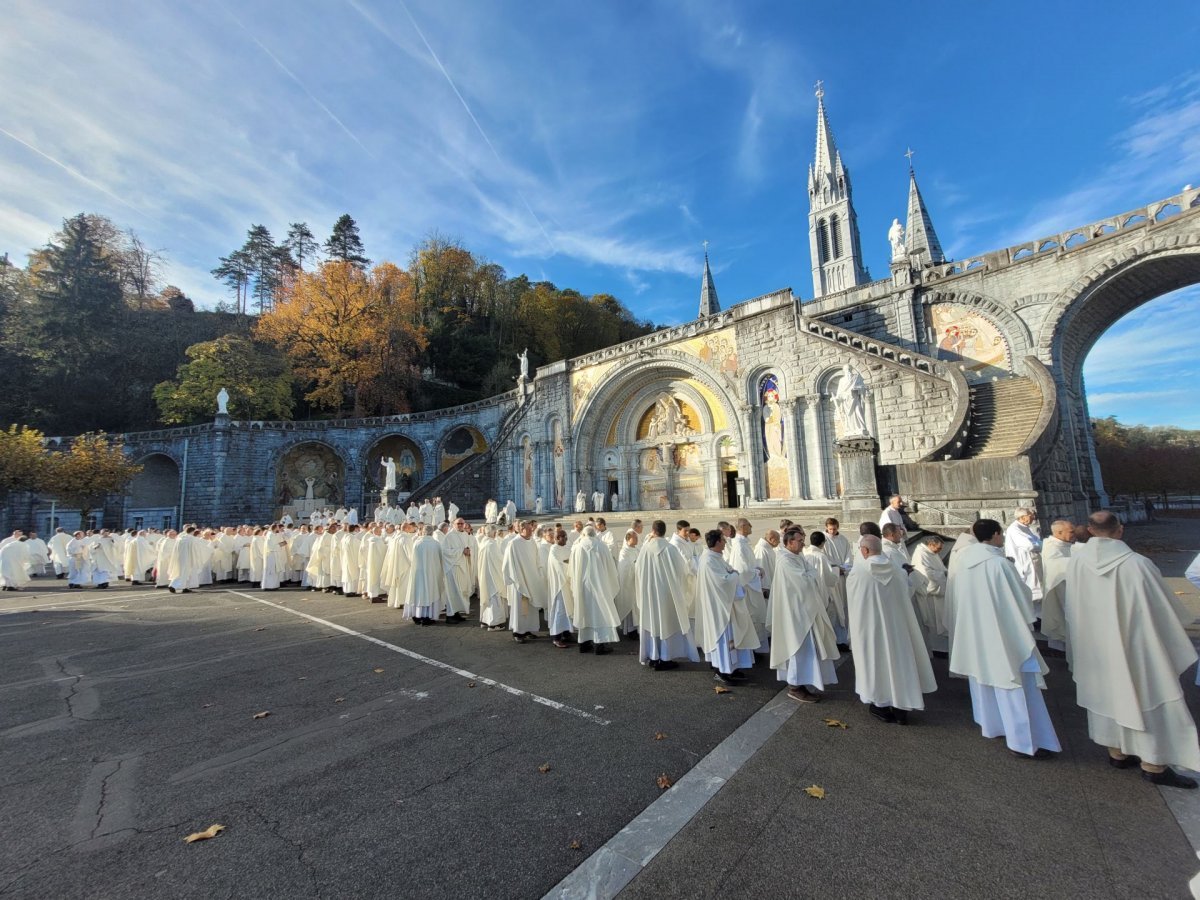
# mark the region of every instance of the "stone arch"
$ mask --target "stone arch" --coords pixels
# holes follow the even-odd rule
[[[646,353],[612,368],[590,389],[571,432],[578,489],[588,493],[600,486],[602,456],[609,433],[615,426],[618,445],[626,447],[618,480],[622,497],[643,508],[662,508],[662,496],[673,507],[686,497],[686,505],[718,505],[720,495],[718,477],[708,435],[718,431],[728,431],[736,441],[741,468],[746,466],[744,434],[738,407],[730,396],[736,385],[723,383],[696,357],[664,348],[654,353]],[[649,440],[631,444],[626,440],[639,423],[646,403],[668,387],[696,408],[702,435],[689,435],[664,443],[662,447],[651,447]],[[661,470],[665,488],[654,496],[640,496],[641,486]],[[687,469],[685,487],[676,495],[668,480],[673,476],[681,486]],[[702,486],[691,483],[697,477],[703,480]]]
[[[1169,238],[1157,238],[1143,241],[1106,260],[1079,278],[1056,297],[1045,316],[1036,347],[1037,356],[1051,368],[1060,370],[1072,386],[1079,386],[1084,358],[1104,332],[1126,314],[1161,295],[1200,282],[1200,233]]]
[[[179,506],[181,495],[181,467],[179,461],[171,454],[162,450],[154,450],[144,454],[135,461],[144,468],[131,480],[128,491],[130,514],[141,515],[144,511],[173,509]],[[158,527],[158,522],[146,521],[147,525]]]
[[[473,455],[486,452],[490,445],[487,439],[477,425],[467,420],[455,424],[446,429],[437,444],[437,464],[439,472],[443,472]]]
[[[364,464],[363,471],[364,498],[370,501],[379,495],[384,485],[382,466],[384,456],[390,456],[397,462],[397,495],[406,495],[416,489],[424,480],[425,462],[424,453],[420,444],[417,440],[401,432],[387,432],[375,438],[367,447],[363,455]]]
[[[1031,351],[1033,344],[1033,336],[1027,324],[1015,311],[1021,302],[1005,304],[980,294],[948,291],[932,291],[922,296],[921,305],[924,312],[922,327],[926,329],[925,342],[928,355],[940,359],[944,358],[935,337],[930,331],[931,307],[944,304],[962,307],[990,323],[1006,342],[1006,358],[1004,368],[1012,371],[1020,368],[1021,362]],[[981,374],[995,374],[985,371]]]
[[[314,500],[320,503],[342,506],[346,504],[346,475],[350,468],[349,461],[341,449],[330,443],[316,438],[306,437],[291,441],[279,448],[272,456],[268,472],[272,476],[274,487],[273,506],[280,507],[292,506],[295,501],[305,499],[307,492],[306,477],[314,477]]]

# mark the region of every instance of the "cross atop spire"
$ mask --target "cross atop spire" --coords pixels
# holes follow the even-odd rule
[[[817,80],[815,84],[815,96],[820,100],[824,97],[823,80]]]
[[[913,167],[912,164],[912,158],[916,153],[909,147],[906,151],[904,155],[907,159],[910,170],[911,171]]]

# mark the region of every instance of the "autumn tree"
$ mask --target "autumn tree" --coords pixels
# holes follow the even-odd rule
[[[306,401],[340,415],[373,415],[406,411],[410,402],[410,387],[419,358],[427,343],[424,331],[417,323],[415,298],[409,274],[392,264],[383,262],[368,273],[352,262],[332,259],[308,273],[300,273],[293,288],[256,324],[255,336],[280,348],[289,357],[295,373],[307,384]]]
[[[113,441],[103,432],[81,434],[73,440],[68,450],[49,454],[45,489],[51,493],[64,505],[79,508],[81,520],[86,521],[90,513],[109,494],[121,492],[142,468],[127,457],[120,442]]]
[[[17,425],[10,425],[6,430],[0,430],[0,497],[15,491],[38,491],[44,486],[48,469],[47,454],[44,445],[44,436],[37,430]]]
[[[364,271],[370,264],[370,260],[364,255],[364,249],[355,220],[348,213],[340,216],[333,227],[331,235],[324,244],[325,253],[331,260],[348,263]]]
[[[185,350],[189,361],[179,367],[175,379],[159,383],[154,389],[154,397],[159,409],[161,421],[168,425],[188,424],[211,419],[214,412],[216,395],[223,388],[228,390],[230,415],[240,419],[291,419],[294,406],[291,369],[287,361],[274,347],[259,345],[242,335],[228,334],[211,341],[194,344]]]

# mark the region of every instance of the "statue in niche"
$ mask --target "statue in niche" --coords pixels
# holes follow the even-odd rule
[[[898,219],[894,219],[892,224],[888,232],[888,238],[891,248],[891,258],[893,262],[905,260],[907,250],[904,241],[904,226],[900,223]]]
[[[867,388],[862,378],[847,362],[843,367],[840,380],[834,397],[841,437],[869,436],[865,415],[865,399]]]
[[[397,464],[391,456],[383,458],[382,465],[385,475],[384,491],[395,491],[397,487]]]
[[[312,501],[315,499],[314,494],[314,488],[316,481],[315,477],[309,476],[304,479],[306,487],[305,490],[305,501]]]

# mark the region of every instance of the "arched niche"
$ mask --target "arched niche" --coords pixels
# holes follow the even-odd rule
[[[136,461],[143,469],[131,480],[129,488],[129,507],[131,511],[156,510],[172,509],[178,506],[181,492],[181,481],[179,464],[171,457],[163,453],[152,453]]]
[[[390,457],[396,462],[396,490],[398,495],[406,495],[416,489],[423,481],[424,459],[420,446],[413,440],[402,434],[389,434],[378,439],[367,448],[364,476],[364,495],[370,498],[378,495],[384,487],[386,475],[383,469],[383,459]]]
[[[439,471],[445,471],[470,457],[487,451],[488,444],[482,433],[472,425],[459,425],[450,430],[443,439],[440,448]]]
[[[279,508],[295,507],[299,509],[302,501],[309,501],[319,506],[340,506],[345,504],[345,464],[335,449],[329,445],[318,441],[305,441],[294,445],[281,454],[276,465],[275,501]]]

